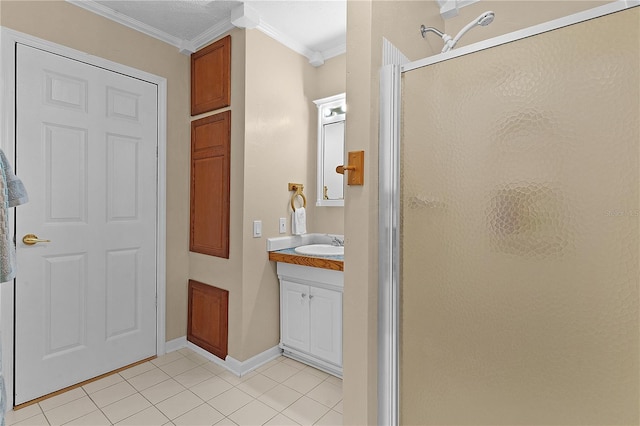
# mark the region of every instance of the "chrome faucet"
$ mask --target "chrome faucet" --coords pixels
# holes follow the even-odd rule
[[[335,236],[331,236],[332,240],[331,239],[331,244],[334,246],[344,246],[344,239],[340,239],[339,237]]]

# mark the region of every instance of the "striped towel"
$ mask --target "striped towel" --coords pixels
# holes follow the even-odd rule
[[[21,180],[14,174],[10,164],[2,150],[0,150],[0,283],[12,280],[15,276],[15,245],[9,225],[9,213],[8,209],[27,202],[28,196],[25,188]]]

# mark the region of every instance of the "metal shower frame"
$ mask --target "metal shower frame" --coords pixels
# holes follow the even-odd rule
[[[634,7],[640,6],[640,0],[619,0],[608,4],[460,48],[412,62],[406,62],[401,59],[403,55],[396,49],[385,45],[383,53],[383,65],[380,71],[379,181],[379,231],[378,344],[378,425],[395,426],[400,424],[399,420],[400,398],[399,392],[400,318],[400,211],[401,77],[403,73],[465,55],[578,23]]]

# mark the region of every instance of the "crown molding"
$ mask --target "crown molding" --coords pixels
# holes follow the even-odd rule
[[[243,28],[250,29],[256,28],[259,24],[261,20],[260,14],[252,7],[245,3],[241,3],[240,5],[231,10],[231,15],[230,20],[233,25],[239,28]]]
[[[312,58],[315,52],[310,49],[301,43],[289,37],[270,25],[270,24],[261,19],[260,24],[256,28],[268,36],[279,42],[294,51],[310,59]]]
[[[344,43],[329,49],[327,49],[321,52],[322,55],[325,60],[338,56],[342,54],[346,53],[346,43]]]
[[[213,26],[191,40],[181,39],[164,32],[109,8],[92,0],[64,0],[67,2],[154,38],[173,46],[177,47],[182,54],[188,55],[205,46],[236,27],[230,20],[223,21]],[[255,10],[251,8],[246,11],[242,8],[243,14],[235,18],[243,18],[245,14],[252,19],[251,25],[257,24],[255,28],[292,50],[306,57],[311,65],[318,67],[326,60],[346,52],[346,43],[320,52],[312,50],[303,44],[281,32],[263,20]],[[461,1],[466,2],[478,0],[439,0],[445,2],[452,2]],[[243,19],[241,20],[238,27],[242,28]]]
[[[64,0],[67,2],[113,21],[157,39],[174,46],[182,50],[185,41],[177,37],[172,36],[166,33],[132,18],[117,12],[92,0]]]
[[[235,26],[228,21],[223,21],[212,27],[202,33],[189,41],[194,49],[189,53],[192,53],[205,46],[209,44],[221,36],[235,28]]]
[[[336,47],[320,52],[312,50],[303,44],[277,30],[262,19],[256,29],[257,29],[285,46],[307,58],[310,64],[316,67],[323,65],[326,60],[344,53],[346,52],[346,43]]]

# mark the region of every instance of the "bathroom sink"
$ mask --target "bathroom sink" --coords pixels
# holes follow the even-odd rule
[[[344,246],[335,246],[328,244],[313,244],[311,245],[306,245],[297,247],[293,250],[298,254],[313,255],[319,255],[323,256],[332,255],[344,255]]]

